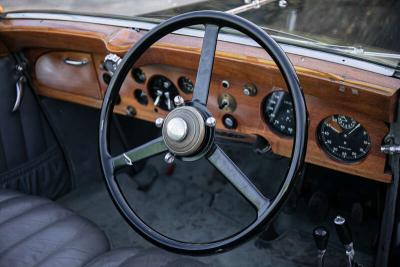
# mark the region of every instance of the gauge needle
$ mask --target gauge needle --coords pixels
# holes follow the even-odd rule
[[[347,136],[349,136],[357,129],[361,126],[359,122],[352,130],[347,133]]]
[[[338,134],[342,132],[336,128],[331,124],[328,124],[328,128],[329,127],[337,133],[338,133]]]

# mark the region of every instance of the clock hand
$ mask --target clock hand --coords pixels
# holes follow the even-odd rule
[[[345,137],[346,137],[350,136],[353,132],[361,126],[361,125],[359,122],[355,127],[346,134],[345,133]]]
[[[329,123],[328,122],[328,127],[335,131],[336,133],[340,134],[340,131],[332,125]]]

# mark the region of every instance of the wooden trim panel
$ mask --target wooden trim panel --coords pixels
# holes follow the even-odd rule
[[[382,140],[388,131],[387,123],[393,121],[394,117],[400,80],[337,64],[306,57],[289,54],[289,58],[295,66],[305,93],[310,119],[309,139],[307,155],[307,161],[314,164],[384,182],[391,182],[391,174],[384,171],[386,158],[379,150]],[[77,89],[77,92],[38,82],[37,69],[33,76],[39,93],[43,95],[94,107],[100,107],[102,95],[107,88],[102,79],[103,71],[100,66],[105,55],[110,52],[122,55],[144,34],[130,29],[76,22],[25,20],[5,20],[0,22],[0,40],[12,51],[23,49],[32,64],[36,63],[41,54],[54,50],[77,51],[91,53],[101,91],[100,95],[93,94],[87,86]],[[224,92],[231,94],[236,99],[238,108],[231,114],[237,118],[239,125],[236,131],[262,135],[270,141],[274,152],[289,157],[291,150],[291,140],[277,135],[262,121],[260,111],[261,104],[266,95],[275,87],[286,89],[285,84],[275,64],[265,52],[258,48],[223,42],[219,42],[217,47],[218,51],[213,74],[213,79],[209,103],[209,108],[218,120],[218,127],[223,128],[221,121],[223,114],[217,107],[217,97]],[[350,115],[363,124],[370,134],[372,148],[368,156],[362,162],[350,165],[337,162],[328,157],[319,147],[316,140],[316,129],[320,121],[326,117],[337,113]],[[150,49],[137,63],[145,72],[148,78],[155,74],[165,75],[175,83],[182,74],[194,80],[201,44],[200,38],[169,35]],[[135,107],[138,118],[150,121],[161,115],[166,115],[163,111],[155,112],[151,101],[146,107],[140,104],[133,98],[133,91],[138,88],[146,92],[148,86],[138,84],[128,75],[121,91],[121,103],[114,111],[125,115],[127,105]],[[247,82],[256,84],[259,93],[253,97],[243,96],[242,87]],[[220,85],[223,79],[230,80],[231,88],[227,90]],[[182,94],[186,99],[191,96]]]
[[[88,53],[71,52],[61,51],[57,51],[55,52],[49,52],[42,55],[38,58],[35,64],[35,76],[39,87],[46,87],[73,93],[77,95],[82,95],[98,99],[102,98],[95,68],[93,62],[92,55]],[[85,91],[81,89],[85,87]]]

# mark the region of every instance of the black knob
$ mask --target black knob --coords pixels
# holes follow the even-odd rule
[[[347,245],[353,242],[351,230],[346,220],[346,219],[341,216],[338,215],[334,220],[336,231],[340,241],[343,243],[341,244]]]
[[[229,129],[233,129],[237,128],[238,122],[237,124],[237,120],[232,116],[233,115],[227,114],[225,115],[224,115],[222,119],[223,121],[224,126]]]
[[[322,226],[317,226],[313,231],[313,235],[316,246],[318,249],[319,250],[326,250],[328,244],[329,236],[329,232],[326,228]]]

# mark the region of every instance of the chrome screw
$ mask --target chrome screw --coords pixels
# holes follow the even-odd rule
[[[167,164],[172,164],[174,162],[175,158],[175,156],[171,153],[169,152],[165,155],[164,160]]]
[[[213,117],[208,117],[206,120],[206,125],[209,127],[215,127],[216,123],[216,119]]]
[[[184,104],[184,99],[180,96],[178,95],[174,97],[174,102],[175,106],[180,107],[178,106],[183,106]]]
[[[160,117],[156,119],[155,123],[156,127],[161,128],[163,125],[164,119]]]

